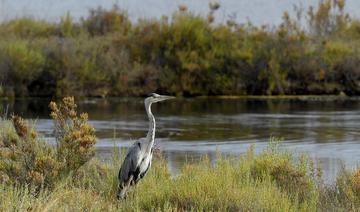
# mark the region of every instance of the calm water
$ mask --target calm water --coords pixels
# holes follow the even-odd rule
[[[319,160],[325,172],[325,180],[332,180],[343,163],[350,168],[354,168],[360,161],[360,100],[339,100],[335,101],[313,100],[265,100],[243,99],[198,98],[192,99],[178,98],[153,105],[153,112],[156,117],[157,124],[156,145],[164,154],[169,162],[169,166],[174,174],[178,172],[183,163],[195,161],[205,154],[214,159],[217,151],[226,154],[240,154],[246,152],[250,144],[254,144],[256,153],[265,148],[271,135],[284,138],[283,148],[287,149],[296,153],[307,153],[313,158]],[[113,147],[128,147],[133,141],[146,135],[148,124],[145,113],[142,99],[132,98],[116,98],[112,99],[91,99],[78,102],[79,110],[89,112],[91,123],[96,127],[98,139],[97,147],[99,158],[106,158],[110,156]],[[12,103],[1,101],[0,110],[8,107],[9,113],[15,112],[31,119],[36,119],[36,125],[38,129],[51,142],[53,122],[48,118],[49,111],[47,107],[49,100],[45,99],[31,99],[29,100],[18,100]]]
[[[170,16],[173,12],[177,10],[179,5],[187,5],[190,10],[198,14],[204,15],[208,13],[208,4],[211,0],[81,0],[64,0],[60,1],[56,0],[0,0],[0,21],[11,19],[15,17],[30,16],[41,19],[53,21],[59,21],[61,16],[69,12],[77,20],[81,17],[87,16],[89,9],[101,6],[104,8],[111,8],[115,2],[122,8],[128,11],[130,19],[135,21],[141,18],[145,18],[154,17],[158,18],[164,15]],[[293,6],[296,5],[307,8],[311,5],[316,6],[319,0],[218,0],[222,6],[216,14],[216,20],[219,22],[224,22],[230,17],[235,18],[238,22],[243,23],[250,19],[256,25],[268,24],[272,25],[280,23],[284,11],[293,12]],[[359,18],[360,1],[356,0],[347,0],[346,11],[352,15]]]

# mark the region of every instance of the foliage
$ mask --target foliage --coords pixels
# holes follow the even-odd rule
[[[300,201],[311,200],[316,198],[316,189],[314,183],[315,179],[310,178],[315,174],[308,174],[308,170],[309,165],[307,161],[303,158],[298,164],[294,163],[293,158],[294,157],[287,153],[280,154],[269,149],[259,155],[254,161],[251,171],[252,176],[258,179],[263,180],[267,177],[275,181],[278,186],[284,191],[288,193],[291,198],[299,198]]]
[[[33,47],[26,41],[21,40],[8,43],[3,42],[0,48],[2,50],[1,59],[1,64],[3,76],[2,77],[5,82],[7,81],[11,83],[5,83],[5,86],[11,85],[15,88],[15,92],[20,96],[27,95],[27,89],[24,85],[29,84],[40,76],[45,60],[39,49]]]
[[[76,170],[93,157],[94,153],[94,146],[96,142],[95,130],[92,126],[87,123],[88,117],[88,113],[81,113],[78,117],[76,110],[77,106],[74,101],[74,97],[64,97],[62,103],[58,105],[54,102],[50,103],[51,112],[50,116],[51,116],[55,123],[55,136],[57,143],[57,154],[58,160],[64,162],[64,169],[69,171]]]
[[[131,25],[128,19],[127,12],[123,11],[116,5],[114,5],[113,8],[108,11],[100,7],[96,9],[91,9],[88,17],[82,21],[83,25],[91,35],[103,35],[107,33],[118,32],[127,33]]]
[[[114,153],[113,160],[108,164],[104,164],[94,159],[76,171],[68,178],[62,178],[51,191],[46,187],[37,192],[33,186],[8,186],[4,184],[0,184],[1,210],[26,210],[30,211],[47,210],[95,210],[118,211],[197,211],[201,210],[212,211],[337,211],[357,210],[359,199],[357,188],[358,171],[351,172],[347,171],[346,185],[340,184],[339,180],[334,186],[335,190],[326,187],[311,177],[310,162],[302,159],[298,159],[287,152],[282,152],[278,149],[266,150],[258,155],[254,154],[252,146],[246,155],[238,157],[227,157],[218,155],[215,165],[210,162],[208,158],[204,158],[197,163],[185,165],[180,174],[174,177],[170,175],[166,162],[161,155],[154,158],[154,164],[148,175],[135,187],[131,190],[126,200],[118,201],[115,196],[117,183],[116,175],[122,160],[118,153]],[[271,168],[259,165],[265,156]],[[271,172],[275,166],[278,173]],[[349,188],[351,192],[351,198],[349,198]],[[346,188],[346,194],[342,192]],[[121,152],[122,157],[125,151]],[[279,161],[281,165],[276,165]],[[343,174],[338,177],[342,178]]]
[[[320,0],[316,11],[313,7],[309,8],[308,12],[310,29],[315,35],[320,36],[330,36],[338,34],[343,32],[346,28],[350,21],[350,18],[348,14],[345,14],[344,7],[345,9],[345,0]]]
[[[143,95],[151,91],[187,96],[206,95],[283,95],[306,94],[340,94],[355,95],[360,94],[360,55],[358,51],[360,36],[360,21],[348,15],[344,10],[346,1],[321,0],[317,7],[311,7],[306,10],[297,7],[295,19],[288,12],[284,12],[282,24],[276,26],[254,26],[250,23],[246,24],[237,23],[233,20],[228,20],[226,24],[217,22],[215,14],[220,5],[211,3],[208,16],[204,17],[190,12],[186,6],[180,6],[178,11],[168,17],[130,22],[127,12],[116,6],[108,10],[101,8],[90,10],[89,15],[76,23],[68,12],[58,23],[49,23],[29,18],[16,19],[0,24],[0,82],[2,96],[45,96],[60,97],[68,95],[105,97],[106,96],[134,96]]]
[[[1,129],[0,136],[0,153],[1,157],[0,164],[0,182],[7,184],[24,184],[22,185],[30,184],[38,187],[43,185],[46,186],[52,186],[59,174],[62,164],[55,160],[55,154],[51,147],[39,141],[38,135],[34,128],[30,127],[23,119],[17,116],[12,116],[12,125],[9,123],[4,123]]]
[[[359,167],[352,172],[345,170],[339,175],[336,182],[338,191],[337,195],[340,202],[353,210],[360,208],[360,167]]]
[[[11,36],[15,36],[21,38],[31,38],[46,37],[55,34],[55,29],[53,25],[44,21],[35,20],[31,18],[24,17],[24,18],[15,19],[1,24],[0,31],[0,35],[3,37]]]
[[[56,150],[43,141],[34,128],[19,116],[12,116],[12,123],[5,121],[1,121],[0,136],[0,183],[7,185],[26,186],[28,185],[38,191],[42,186],[52,190],[58,181],[79,169],[83,165],[90,160],[94,153],[93,147],[95,143],[94,129],[87,123],[87,114],[81,114],[79,118],[76,113],[76,106],[73,98],[68,97],[58,106],[52,101],[52,116],[56,124],[57,138],[59,142],[59,146]]]

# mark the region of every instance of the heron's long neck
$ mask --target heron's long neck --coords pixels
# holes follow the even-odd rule
[[[147,104],[145,104],[146,110],[149,120],[149,129],[147,135],[147,141],[149,141],[146,151],[146,152],[150,152],[152,147],[153,147],[154,142],[155,138],[155,129],[156,125],[154,116],[151,111],[151,103]]]

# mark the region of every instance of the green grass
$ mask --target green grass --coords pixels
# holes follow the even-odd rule
[[[183,211],[191,210],[196,211],[305,211],[328,210],[356,211],[359,204],[359,191],[354,191],[351,183],[355,183],[355,178],[359,184],[359,174],[347,172],[338,176],[338,181],[331,189],[321,184],[318,177],[318,173],[307,159],[303,158],[298,159],[286,152],[282,152],[271,145],[259,155],[254,155],[253,148],[249,149],[246,155],[235,157],[224,157],[219,154],[215,166],[206,158],[193,165],[185,165],[178,176],[174,177],[170,175],[166,162],[161,156],[155,157],[153,166],[149,174],[134,188],[130,192],[126,200],[118,201],[115,197],[117,182],[116,175],[122,160],[119,153],[114,153],[112,163],[104,164],[94,159],[74,173],[59,181],[53,189],[42,188],[40,192],[30,186],[0,185],[0,211],[62,211],[66,210],[75,211]],[[343,184],[338,183],[342,180]],[[349,195],[353,198],[348,199]]]

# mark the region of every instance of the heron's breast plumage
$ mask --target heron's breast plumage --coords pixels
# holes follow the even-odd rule
[[[140,174],[142,174],[146,172],[151,163],[152,158],[152,154],[148,154],[144,156],[140,164]]]

